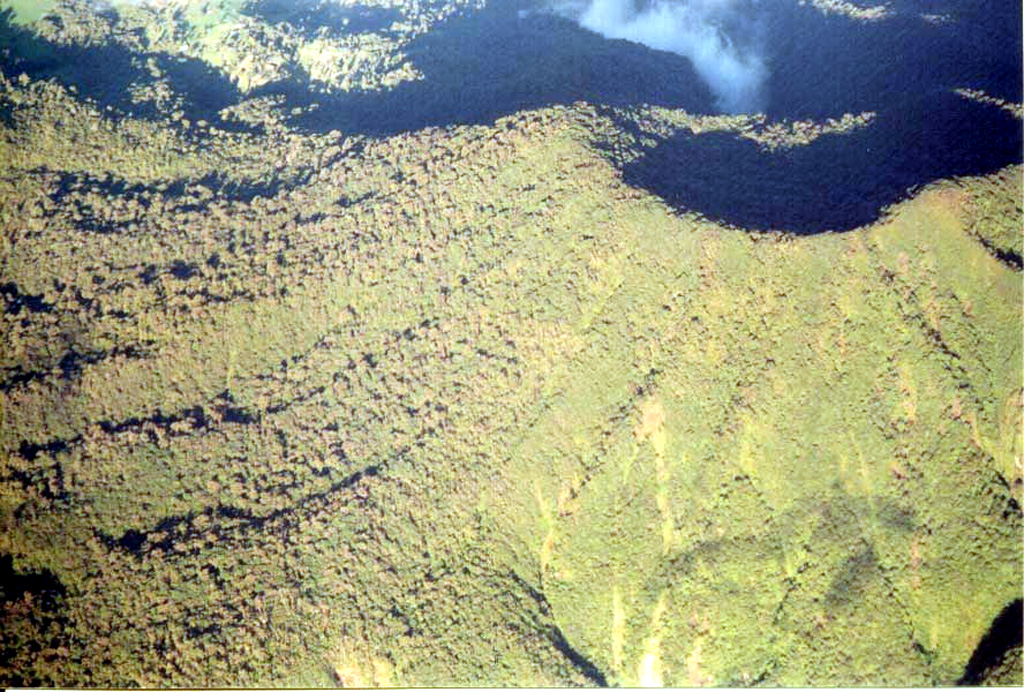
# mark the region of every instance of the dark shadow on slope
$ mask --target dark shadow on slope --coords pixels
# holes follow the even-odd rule
[[[46,569],[35,571],[20,571],[15,569],[12,555],[0,554],[0,685],[7,687],[58,687],[56,667],[43,656],[71,645],[68,633],[70,623],[66,605],[67,589],[56,574]]]
[[[771,13],[768,34],[772,40],[767,50],[770,61],[768,116],[794,119],[836,117],[846,112],[877,111],[902,111],[905,100],[939,95],[955,88],[975,88],[1015,103],[1022,99],[1020,24],[1022,20],[1021,3],[995,3],[961,2],[956,14],[944,22],[934,23],[924,20],[919,13],[906,11],[911,3],[897,3],[902,13],[877,21],[861,21],[838,15],[825,16],[812,8],[786,5]]]
[[[322,132],[333,129],[382,137],[432,126],[491,123],[497,118],[521,111],[583,100],[610,105],[625,106],[644,103],[685,108],[702,113],[712,107],[712,96],[685,58],[622,41],[608,41],[564,18],[540,14],[519,17],[514,4],[499,2],[470,15],[452,19],[433,31],[412,41],[406,52],[424,79],[399,85],[391,91],[330,96],[311,95],[308,85],[295,84],[288,88],[289,101],[320,104],[318,109],[295,122],[301,127]],[[283,85],[268,86],[267,92],[281,92]]]
[[[54,79],[68,87],[74,87],[80,93],[93,99],[102,107],[129,105],[126,85],[143,77],[143,71],[132,63],[131,54],[122,47],[110,44],[94,45],[87,47],[58,45],[45,40],[26,28],[13,23],[14,14],[10,9],[0,11],[0,66],[10,80],[22,72],[34,79]]]
[[[185,97],[185,117],[195,120],[203,119],[215,122],[224,130],[252,129],[247,125],[235,120],[223,121],[219,115],[219,111],[237,103],[244,97],[226,76],[203,61],[179,56],[158,55],[159,68],[166,76],[173,90]]]
[[[609,687],[607,679],[603,672],[588,658],[570,644],[559,627],[554,623],[545,623],[535,615],[535,623],[544,634],[552,645],[571,663],[574,668],[590,682],[591,686],[602,687]],[[545,595],[512,570],[509,575],[513,584],[518,588],[523,590],[536,604],[539,608],[539,615],[545,619],[552,619],[552,608]]]
[[[0,95],[0,127],[7,128],[14,128],[15,122],[13,115],[14,106],[12,102],[1,94]]]
[[[1022,629],[1024,629],[1024,612],[1021,599],[1017,599],[1004,608],[994,621],[976,648],[957,685],[976,686],[985,681],[990,671],[1000,667],[1009,651],[1022,648]],[[1013,677],[1020,681],[1020,673],[1018,669]]]
[[[654,105],[685,109],[695,114],[715,112],[712,94],[685,57],[626,41],[606,39],[566,18],[536,10],[534,0],[492,0],[485,8],[454,17],[414,40],[404,49],[410,61],[423,75],[423,80],[403,83],[390,91],[315,95],[316,84],[300,81],[267,85],[260,93],[283,93],[296,105],[318,104],[318,111],[299,119],[296,124],[317,131],[336,129],[381,137],[434,125],[480,124],[523,110],[583,101],[610,106]],[[987,4],[976,0],[962,3],[950,21],[934,23],[921,18],[931,3],[916,2],[916,11],[905,11],[880,21],[862,21],[792,3],[778,3],[762,11],[769,72],[766,114],[775,119],[825,118],[864,111],[901,111],[904,99],[939,95],[959,87],[981,89],[994,96],[1018,103],[1022,99],[1020,22],[1022,8],[1016,3]],[[262,0],[251,10],[256,17],[290,22],[304,32],[337,31],[350,9],[327,9],[321,1],[282,8],[283,0]],[[316,8],[310,16],[294,17],[306,6]]]
[[[952,94],[954,88],[978,89],[1011,102],[1021,101],[1021,4],[963,1],[946,21],[925,21],[920,15],[931,3],[909,0],[896,6],[903,14],[873,23],[786,3],[773,4],[766,31],[770,69],[767,114],[774,119],[819,119],[866,111],[878,113],[872,125],[847,135],[825,136],[804,147],[770,153],[743,139],[724,134],[670,138],[625,167],[624,176],[633,185],[654,192],[679,209],[692,210],[737,227],[803,233],[848,230],[877,220],[884,209],[908,195],[907,191],[946,177],[985,174],[1021,160],[1021,125],[999,107],[972,103]],[[712,113],[713,98],[686,58],[622,41],[607,40],[564,18],[538,13],[520,16],[517,0],[495,0],[486,8],[451,19],[407,45],[406,54],[424,78],[384,92],[325,94],[309,78],[271,84],[251,95],[283,94],[289,107],[312,106],[292,121],[305,130],[385,137],[430,126],[485,124],[515,112],[583,100],[616,108],[648,104]],[[80,47],[52,46],[10,25],[9,13],[0,16],[0,43],[36,76],[55,76],[103,104],[138,112],[138,107],[126,102],[126,86],[145,77],[138,58],[120,46]],[[243,97],[222,74],[197,61],[173,67],[174,58],[160,56],[174,87],[190,99],[190,118],[217,121],[216,110]],[[323,15],[287,19],[289,10],[276,0],[264,0],[251,11],[297,23],[304,31],[339,30],[317,24],[341,20],[327,4],[315,3]]]
[[[12,555],[0,555],[0,603],[8,603],[21,598],[26,594],[31,594],[41,609],[50,610],[56,609],[66,594],[66,589],[57,576],[48,570],[44,570],[37,572],[19,572],[14,569]]]
[[[312,38],[322,33],[336,35],[383,31],[402,18],[402,13],[395,8],[377,7],[370,5],[342,4],[329,0],[258,0],[245,9],[247,14],[272,24],[287,23],[306,38]]]
[[[721,133],[695,137],[681,134],[665,141],[623,169],[625,178],[632,185],[650,190],[680,210],[696,211],[712,219],[745,229],[778,230],[804,234],[852,229],[878,220],[885,208],[908,196],[909,191],[943,178],[986,174],[1022,160],[1022,123],[1000,107],[972,102],[953,93],[956,88],[978,89],[1014,104],[1022,99],[1021,73],[1020,3],[1007,3],[995,8],[966,4],[949,23],[931,24],[917,15],[902,15],[876,22],[859,22],[843,16],[826,17],[810,8],[795,7],[773,14],[768,116],[775,119],[818,119],[868,111],[878,114],[872,125],[849,134],[825,136],[804,147],[770,152],[741,137]]]
[[[768,21],[770,72],[767,113],[771,119],[818,119],[868,111],[878,114],[870,126],[846,135],[824,136],[808,146],[770,152],[733,135],[678,136],[662,143],[623,170],[628,183],[659,195],[672,205],[741,228],[801,233],[848,230],[877,221],[884,209],[906,197],[909,191],[945,177],[986,174],[1021,160],[1021,124],[999,107],[974,103],[952,93],[957,88],[977,89],[1014,103],[1021,100],[1020,4],[989,5],[968,1],[946,22],[925,21],[928,3],[881,21],[865,22],[789,4],[773,8]],[[486,123],[516,111],[583,100],[610,106],[654,104],[707,114],[713,110],[711,95],[685,58],[622,41],[608,41],[563,18],[540,14],[519,18],[514,2],[499,2],[475,14],[454,19],[409,45],[408,54],[425,79],[386,92],[320,98],[320,107],[296,123],[314,130],[338,129],[381,136],[437,125]],[[306,104],[316,100],[305,86],[296,85],[289,98]]]
[[[883,111],[871,125],[847,134],[826,135],[805,146],[769,152],[750,140],[728,133],[678,135],[665,141],[641,159],[624,167],[624,178],[629,184],[650,190],[678,209],[695,211],[710,218],[744,229],[779,230],[805,234],[829,230],[844,231],[877,221],[882,211],[919,186],[938,179],[983,173],[1020,161],[1021,123],[1002,110],[963,99],[955,94],[943,93],[930,98],[919,98],[899,111]]]
[[[179,56],[138,54],[117,43],[60,45],[42,38],[32,31],[13,22],[13,11],[0,9],[0,67],[9,80],[23,73],[35,80],[54,80],[66,87],[75,89],[79,97],[91,100],[102,110],[109,107],[119,112],[146,119],[163,120],[170,114],[159,110],[153,103],[133,103],[129,89],[132,85],[149,83],[154,80],[145,67],[146,60],[154,56],[174,93],[183,96],[182,110],[185,117],[191,120],[207,120],[226,130],[252,130],[248,124],[221,120],[219,110],[240,101],[241,93],[223,74],[201,61]]]

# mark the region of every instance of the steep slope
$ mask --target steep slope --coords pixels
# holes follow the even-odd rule
[[[631,185],[630,166],[680,135],[696,146],[758,147],[758,156],[792,157],[815,142],[871,135],[872,115],[784,122],[756,116],[699,116],[668,108],[617,109],[580,103],[523,112],[480,126],[450,125],[379,138],[298,129],[306,115],[273,98],[240,100],[223,122],[194,121],[169,107],[131,117],[60,80],[13,72],[0,78],[0,589],[0,682],[73,686],[704,685],[944,685],[967,679],[1020,680],[1019,642],[1004,631],[1020,605],[1022,496],[1021,167],[933,183],[851,232],[798,236],[730,227]]]

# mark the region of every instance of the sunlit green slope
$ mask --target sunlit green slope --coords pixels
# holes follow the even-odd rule
[[[658,199],[626,186],[600,146],[622,134],[588,105],[520,114],[487,127],[452,127],[376,140],[269,127],[264,134],[230,134],[205,125],[110,118],[59,86],[6,75],[3,90],[12,110],[0,137],[0,283],[5,301],[0,338],[0,567],[6,580],[0,610],[0,681],[71,686],[727,684],[804,685],[930,685],[955,683],[992,621],[1021,592],[1021,274],[990,249],[1021,219],[1019,166],[985,178],[933,184],[869,229],[805,237],[749,233],[671,211]]]

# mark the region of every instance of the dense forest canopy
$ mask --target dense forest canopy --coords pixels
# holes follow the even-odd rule
[[[1022,321],[1021,6],[968,0],[740,0],[564,1],[0,0],[0,684],[56,686],[819,686],[1021,684]]]

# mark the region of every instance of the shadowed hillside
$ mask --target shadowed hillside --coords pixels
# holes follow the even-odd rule
[[[1005,27],[1020,25],[1020,8],[1014,5],[992,10],[964,4],[942,21],[929,21],[910,2],[890,16],[872,21],[786,4],[772,13],[766,31],[770,63],[767,114],[772,121],[837,118],[844,114],[869,112],[877,116],[870,127],[794,149],[771,150],[728,135],[698,136],[684,132],[648,144],[622,168],[629,183],[653,191],[678,209],[694,211],[737,227],[805,233],[848,230],[877,220],[885,208],[924,184],[955,176],[984,175],[1021,160],[1021,120],[997,106],[972,102],[953,92],[965,89],[1013,104],[1021,101],[1020,44]],[[284,70],[294,76],[254,88],[251,94],[278,98],[291,123],[301,129],[385,137],[430,126],[486,123],[521,110],[585,101],[621,109],[649,104],[697,114],[713,113],[712,96],[685,58],[624,41],[608,41],[564,18],[541,12],[521,13],[514,2],[497,2],[482,10],[453,17],[404,44],[403,53],[420,77],[385,90],[325,92],[301,65]],[[128,88],[148,76],[139,57],[122,45],[53,46],[8,23],[5,32],[11,63],[37,77],[55,76],[101,104],[154,117],[161,106],[158,99],[131,103]],[[225,127],[241,125],[221,118],[221,110],[241,97],[238,90],[220,74],[197,61],[156,53],[158,75],[170,93],[181,94],[177,110],[189,120],[207,120]],[[266,2],[253,10],[257,16],[275,21],[296,21],[308,35],[310,22],[347,20],[325,4],[315,14],[290,14]],[[633,124],[627,117],[618,124],[628,130]],[[680,176],[681,168],[700,173]]]
[[[738,228],[788,231],[803,234],[830,230],[845,231],[877,221],[883,210],[933,180],[991,172],[1021,161],[1022,126],[1019,118],[992,105],[975,103],[951,92],[912,102],[904,98],[902,110],[883,110],[868,126],[852,132],[824,136],[806,145],[774,151],[731,133],[702,134],[680,133],[661,141],[639,159],[624,166],[624,179],[632,185],[649,189],[680,209],[695,211]]]

